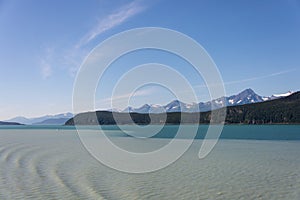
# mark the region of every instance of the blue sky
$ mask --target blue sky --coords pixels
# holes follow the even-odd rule
[[[281,93],[291,90],[295,91],[299,90],[300,54],[300,2],[295,0],[286,0],[242,1],[238,0],[222,1],[209,0],[201,1],[174,1],[170,0],[138,1],[110,1],[98,0],[76,1],[29,0],[25,1],[5,0],[0,0],[0,86],[1,90],[0,111],[0,119],[2,120],[21,115],[29,117],[72,111],[72,98],[73,84],[80,65],[87,54],[98,44],[112,35],[132,28],[145,27],[162,27],[179,31],[191,37],[203,46],[210,55],[218,67],[225,83],[225,88],[228,95],[234,94],[246,88],[251,88],[261,95],[270,95],[274,93]],[[104,79],[107,86],[96,91],[97,108],[104,109],[108,107],[107,100],[112,87],[122,73],[136,65],[154,61],[170,65],[183,73],[195,87],[200,100],[206,101],[208,97],[206,88],[202,87],[203,81],[194,75],[187,63],[167,53],[156,51],[142,51],[116,62]],[[140,89],[137,96],[131,101],[131,105],[138,106],[144,103],[165,103],[175,98],[168,91],[155,86],[148,85]],[[125,105],[120,103],[120,109]]]

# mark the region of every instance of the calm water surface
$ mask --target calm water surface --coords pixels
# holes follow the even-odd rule
[[[222,138],[212,152],[204,160],[199,160],[197,155],[207,126],[201,126],[193,145],[182,157],[170,166],[159,171],[145,174],[128,174],[116,171],[103,165],[93,158],[83,147],[73,127],[57,127],[53,126],[47,127],[0,127],[0,199],[291,199],[300,200],[300,125],[244,126],[231,125],[226,126],[222,134]],[[114,126],[105,127],[114,142],[127,147],[144,148],[148,150],[165,144],[175,134],[177,126],[168,126],[161,132],[153,138],[144,140],[136,140],[123,134]],[[97,136],[97,127],[82,127],[89,130],[91,137]],[[130,129],[130,125],[124,128]]]

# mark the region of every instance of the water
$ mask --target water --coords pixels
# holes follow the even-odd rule
[[[220,138],[223,139],[244,139],[267,140],[300,140],[300,125],[225,125]],[[53,130],[57,131],[72,130],[76,130],[76,127],[72,126],[43,125],[38,125],[30,126],[32,125],[20,126],[15,126],[7,125],[9,126],[2,125],[0,127],[0,131],[3,130],[2,132],[8,130]],[[175,136],[179,126],[175,125],[166,125],[160,132],[153,136],[153,138],[172,138]],[[204,139],[206,131],[207,131],[208,125],[200,125],[195,139]],[[113,125],[105,125],[101,127],[104,130],[108,130],[107,134],[111,134],[113,130],[118,131],[121,129],[117,126]],[[99,126],[78,126],[77,128],[81,129],[90,130],[99,130]],[[129,125],[121,125],[120,128],[127,130],[134,130],[134,127]],[[124,137],[129,135],[124,134],[121,132],[113,132],[117,136]],[[183,125],[188,128],[196,125]],[[185,133],[188,135],[185,137],[180,138],[190,138],[189,133]],[[153,124],[152,127],[156,127]]]
[[[204,160],[199,160],[197,156],[202,140],[197,139],[186,153],[178,160],[166,168],[155,172],[144,174],[128,174],[116,171],[103,165],[93,158],[83,147],[73,127],[1,127],[0,132],[0,199],[296,199],[300,199],[300,142],[299,138],[300,130],[300,125],[287,126],[283,125],[261,126],[229,125],[223,131],[222,138],[212,152]],[[111,134],[114,142],[126,146],[145,148],[162,145],[173,135],[177,128],[176,126],[169,126],[153,138],[142,141],[142,146],[140,140],[136,141],[120,132],[116,126],[108,126],[104,128]],[[92,133],[91,137],[98,133],[96,127],[83,127]],[[202,126],[196,138],[201,138],[207,126]],[[130,129],[132,127],[128,126],[124,128]]]

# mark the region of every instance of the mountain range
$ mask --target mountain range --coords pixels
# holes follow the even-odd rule
[[[168,112],[166,113],[179,112],[186,112],[191,113],[199,111],[202,112],[206,112],[212,110],[221,108],[225,106],[233,106],[249,104],[262,102],[277,99],[288,96],[292,94],[290,91],[286,93],[282,94],[275,94],[271,96],[267,97],[256,94],[253,90],[249,88],[235,95],[227,97],[223,97],[210,101],[206,102],[194,103],[185,103],[178,100],[175,100],[165,105],[150,104],[145,104],[138,108],[128,107],[122,111],[108,110],[113,112],[138,113],[161,113]],[[61,113],[63,114],[51,115],[47,115],[39,117],[33,118],[28,118],[20,116],[2,122],[4,125],[4,122],[10,122],[22,124],[33,125],[61,125],[73,117],[73,113]]]
[[[229,106],[226,110],[226,114],[225,123],[232,124],[300,124],[300,92],[296,92],[286,97],[273,99],[273,100],[266,101],[241,105]],[[67,121],[65,125],[88,125],[98,125],[131,124],[136,123],[134,124],[146,125],[150,123],[153,124],[178,124],[182,123],[193,124],[203,123],[205,124],[210,123],[212,111],[202,112],[178,112],[156,113],[125,113],[105,111],[98,111],[94,112],[87,112],[78,114],[74,117]],[[224,115],[224,108],[215,109],[215,115]],[[221,121],[215,121],[211,123],[224,123]],[[184,121],[182,121],[182,116],[184,116]],[[246,98],[248,100],[247,95]]]
[[[3,121],[6,122],[14,122],[22,124],[33,125],[60,125],[64,124],[67,120],[73,117],[73,114],[71,113],[61,113],[63,114],[51,115],[47,115],[39,117],[33,118],[28,118],[20,116],[7,120]]]
[[[221,108],[225,106],[232,106],[248,104],[262,102],[280,98],[288,96],[294,93],[290,91],[286,93],[282,94],[275,94],[271,96],[267,97],[261,96],[257,94],[250,88],[243,91],[238,94],[227,97],[221,97],[208,102],[192,103],[191,104],[182,102],[178,100],[175,100],[165,105],[161,105],[153,104],[152,105],[146,104],[138,108],[128,107],[121,112],[151,113],[174,112],[198,112],[196,111],[204,112],[212,110]]]
[[[16,122],[8,122],[0,121],[0,125],[24,125]]]

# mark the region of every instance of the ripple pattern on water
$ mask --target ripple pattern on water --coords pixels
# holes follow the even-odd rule
[[[145,174],[126,174],[107,168],[91,157],[82,146],[75,132],[71,130],[58,133],[56,130],[0,130],[0,199],[296,199],[300,199],[300,141],[274,141],[222,140],[208,157],[202,160],[198,159],[197,154],[202,140],[196,141],[184,156],[170,166],[157,172]],[[116,138],[117,142],[129,145],[134,145],[128,136],[127,138]],[[162,139],[151,139],[146,142],[162,143]]]

